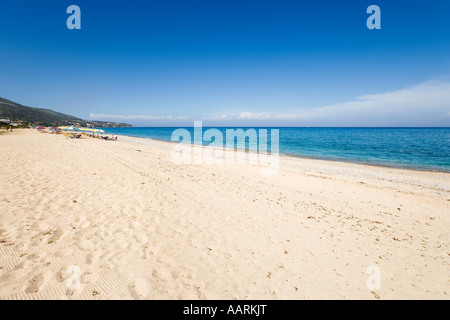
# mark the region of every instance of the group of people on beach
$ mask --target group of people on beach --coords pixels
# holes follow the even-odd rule
[[[92,136],[94,138],[102,139],[106,140],[110,140],[117,141],[118,137],[115,135],[108,136],[108,135],[99,134],[93,133],[95,134],[89,135]]]
[[[106,141],[108,140],[111,141],[117,141],[119,137],[113,134],[111,135],[106,135],[99,133],[76,132],[74,132],[64,131],[60,129],[56,129],[56,128],[49,131],[45,128],[41,128],[37,127],[37,131],[44,133],[57,134],[62,134],[68,138],[73,139],[78,139],[84,136],[92,138],[102,139]],[[11,131],[12,133],[12,128]]]

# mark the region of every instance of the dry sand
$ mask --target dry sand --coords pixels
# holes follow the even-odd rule
[[[0,182],[0,298],[5,299],[353,299],[448,299],[450,294],[449,274],[450,174],[395,169],[325,161],[282,157],[277,175],[262,176],[256,165],[174,165],[170,156],[172,145],[167,143],[122,137],[116,142],[85,138],[76,140],[29,130],[0,134],[1,159]],[[366,287],[368,266],[378,266],[381,278],[380,289]],[[80,288],[73,287],[80,272]]]

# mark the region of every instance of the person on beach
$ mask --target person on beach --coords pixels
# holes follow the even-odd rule
[[[10,126],[10,130],[11,134],[13,130],[12,127],[13,126]]]

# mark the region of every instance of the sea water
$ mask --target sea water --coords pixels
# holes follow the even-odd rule
[[[406,168],[450,172],[450,128],[314,128],[282,127],[278,128],[256,127],[254,130],[267,129],[270,135],[270,129],[279,129],[279,150],[281,154],[302,157],[341,161]],[[167,141],[171,141],[172,133],[177,128],[167,127],[131,127],[127,128],[105,128],[106,133]],[[238,129],[238,127],[218,128],[226,138],[226,129]],[[247,142],[245,148],[254,150],[258,147]],[[193,138],[194,128],[186,128],[190,133]],[[239,127],[244,130],[250,129],[245,127]],[[210,128],[204,127],[203,132]],[[268,144],[270,150],[270,138]],[[208,145],[209,141],[203,144]]]

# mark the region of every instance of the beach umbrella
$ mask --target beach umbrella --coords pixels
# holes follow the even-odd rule
[[[96,133],[103,133],[106,131],[100,130],[102,129],[88,128],[80,128],[81,131],[86,131]]]
[[[67,127],[63,130],[72,131],[79,131],[79,129],[73,126],[68,126],[70,127]]]
[[[93,132],[95,129],[80,127],[82,128],[79,128],[80,131],[89,132]]]

